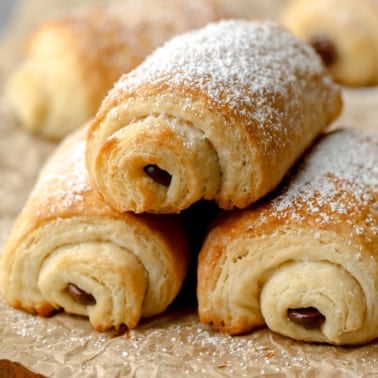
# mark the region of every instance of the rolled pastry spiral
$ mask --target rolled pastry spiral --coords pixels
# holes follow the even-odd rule
[[[203,28],[177,36],[159,48],[134,70],[122,76],[104,100],[88,132],[86,160],[90,177],[95,186],[113,207],[121,211],[172,213],[181,211],[200,199],[213,200],[223,209],[243,208],[273,189],[296,159],[312,141],[340,112],[341,104],[339,89],[334,85],[313,49],[301,42],[280,26],[270,22],[252,22],[240,20],[227,20],[210,24]]]
[[[275,332],[303,341],[336,344],[360,344],[378,338],[378,136],[351,129],[342,129],[322,137],[295,170],[280,194],[247,209],[226,214],[218,219],[207,236],[199,256],[197,293],[199,305],[199,317],[202,322],[231,335],[246,333],[265,325]]]
[[[209,22],[235,15],[217,0],[156,0],[154,1],[126,1],[121,4],[83,7],[42,21],[33,32],[26,45],[25,57],[15,69],[7,83],[6,93],[13,112],[22,126],[29,130],[53,139],[60,139],[79,127],[96,113],[102,99],[118,78],[136,66],[155,48],[172,36],[204,25]]]
[[[378,84],[378,2],[373,0],[291,0],[282,14],[282,23],[286,26],[297,36],[310,44],[316,49],[335,80],[340,83],[349,86],[365,86]]]
[[[129,213],[119,214],[107,205],[99,194],[92,189],[87,176],[84,162],[85,132],[81,130],[61,144],[44,167],[26,205],[17,220],[2,253],[1,266],[1,286],[5,299],[11,306],[42,316],[49,316],[58,310],[89,317],[89,321],[96,330],[100,331],[125,325],[130,329],[136,327],[141,318],[146,318],[163,312],[179,292],[188,268],[189,251],[186,233],[177,216],[139,215]]]

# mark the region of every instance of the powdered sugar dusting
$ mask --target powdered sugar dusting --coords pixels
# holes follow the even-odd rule
[[[40,173],[40,177],[33,191],[37,195],[46,198],[51,197],[56,202],[65,208],[72,206],[72,204],[83,200],[82,194],[87,191],[91,190],[85,164],[85,140],[80,140],[79,142],[71,143],[68,153],[61,153],[61,151],[67,144],[60,146],[47,163]],[[53,211],[55,209],[49,209]]]
[[[309,78],[316,76],[322,79],[327,89],[333,85],[313,50],[282,27],[272,22],[251,22],[243,20],[224,20],[216,23],[210,23],[206,27],[175,37],[153,53],[137,69],[119,79],[110,95],[117,96],[120,91],[137,91],[138,87],[145,83],[162,84],[176,89],[182,87],[198,90],[219,106],[228,108],[234,116],[243,117],[247,123],[257,123],[261,128],[279,129],[284,136],[286,128],[294,126],[278,121],[283,117],[277,116],[278,109],[273,100],[278,99],[286,102],[288,108],[300,102]],[[265,143],[271,147],[271,130],[267,130]]]
[[[288,216],[296,218],[303,218],[303,209],[316,216],[315,218],[318,223],[329,222],[330,214],[334,213],[345,217],[348,223],[352,221],[347,217],[360,208],[367,207],[365,223],[374,235],[378,235],[377,215],[378,211],[378,135],[351,129],[344,129],[329,134],[317,144],[304,160],[282,194],[273,201],[273,206],[279,216],[283,217]],[[362,235],[365,229],[355,224],[354,229],[355,235]]]

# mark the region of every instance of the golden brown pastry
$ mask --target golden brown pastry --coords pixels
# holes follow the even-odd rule
[[[123,325],[133,329],[141,319],[158,314],[165,310],[179,292],[187,271],[189,254],[188,241],[182,225],[175,216],[137,215],[130,213],[121,214],[114,211],[90,185],[84,164],[85,134],[81,129],[78,134],[71,136],[59,146],[43,169],[29,199],[18,218],[2,253],[1,268],[1,286],[5,299],[11,306],[44,316],[50,315],[57,310],[88,317],[93,327],[100,332],[112,327],[117,329]]]
[[[282,22],[296,35],[313,46],[318,52],[336,81],[349,86],[378,85],[378,2],[374,0],[292,0],[287,6],[282,16]]]
[[[199,304],[200,321],[232,335],[246,333],[266,324],[271,330],[298,340],[336,344],[356,344],[365,343],[378,337],[378,134],[370,134],[351,129],[344,129],[325,135],[305,157],[279,194],[247,209],[226,214],[214,224],[205,241],[199,256],[197,293]]]
[[[134,70],[120,79],[104,100],[91,126],[88,136],[86,161],[90,176],[95,186],[112,206],[120,211],[174,213],[186,208],[200,199],[213,200],[223,209],[242,208],[264,195],[275,187],[292,164],[320,131],[340,113],[341,103],[339,90],[333,83],[313,50],[280,26],[270,22],[251,22],[240,20],[229,20],[211,24],[201,29],[177,36],[156,51]]]
[[[216,0],[171,0],[137,1],[130,0],[122,3],[105,6],[89,6],[42,22],[36,29],[28,42],[24,61],[14,71],[7,85],[7,96],[14,113],[24,128],[51,138],[58,139],[64,136],[81,125],[96,113],[101,100],[120,75],[135,67],[156,47],[175,34],[202,26],[208,22],[232,16],[231,12]]]
[[[0,359],[0,377],[4,377],[5,378],[9,377],[20,378],[46,378],[46,376],[36,373],[35,373],[27,368],[19,362],[6,359]]]

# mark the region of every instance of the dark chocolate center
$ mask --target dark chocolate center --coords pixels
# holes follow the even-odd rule
[[[309,308],[288,309],[288,318],[293,322],[307,329],[312,329],[319,328],[321,324],[325,321],[325,316],[320,313],[316,308],[312,307],[307,307]]]
[[[119,337],[125,335],[126,335],[129,330],[126,324],[122,323],[116,331],[113,336],[114,337]]]
[[[87,293],[81,289],[76,286],[75,284],[69,283],[67,286],[66,290],[73,300],[83,305],[92,305],[96,304],[96,300],[95,299],[92,295]]]
[[[162,185],[167,187],[170,185],[172,177],[168,172],[153,164],[149,164],[144,167],[144,172],[149,176],[156,182]]]
[[[334,43],[330,39],[327,35],[323,34],[314,34],[309,38],[309,43],[316,51],[321,58],[325,66],[331,66],[337,59],[337,51]]]

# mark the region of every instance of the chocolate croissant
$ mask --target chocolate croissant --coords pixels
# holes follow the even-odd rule
[[[16,67],[7,84],[6,94],[13,112],[22,126],[29,130],[54,139],[59,139],[76,129],[95,114],[102,99],[120,75],[132,69],[138,64],[155,48],[176,34],[202,26],[209,22],[235,15],[217,0],[157,0],[140,2],[132,1],[106,6],[89,6],[43,21],[32,34],[26,46],[25,59]]]
[[[289,168],[311,142],[340,112],[341,102],[339,88],[334,85],[313,49],[290,34],[287,30],[271,22],[252,22],[240,20],[228,20],[210,24],[203,28],[175,37],[158,49],[133,71],[121,77],[105,99],[92,123],[88,134],[86,160],[92,182],[110,204],[119,211],[172,213],[181,211],[199,200],[214,200],[222,209],[244,208],[274,188]]]
[[[16,222],[2,253],[1,268],[1,286],[5,299],[11,306],[42,316],[48,316],[59,310],[88,317],[91,324],[98,331],[126,326],[130,329],[136,327],[141,318],[146,318],[163,312],[178,294],[188,269],[189,251],[186,233],[177,216],[137,215],[130,213],[120,214],[112,209],[90,185],[84,163],[85,133],[81,130],[61,144],[41,171],[39,178],[26,204]]]
[[[265,325],[275,332],[303,341],[336,344],[360,344],[378,338],[378,135],[351,129],[342,129],[323,136],[308,153],[283,186],[279,194],[246,209],[225,214],[215,222],[207,236],[199,256],[197,293],[199,305],[200,321],[232,335],[246,333]]]
[[[362,86],[378,84],[378,2],[373,0],[292,0],[283,11],[282,18],[282,23],[288,27],[295,35],[312,45],[322,58],[324,63],[336,81],[348,86]]]

